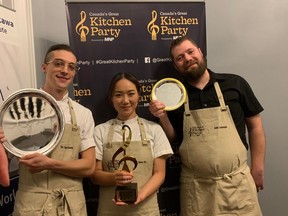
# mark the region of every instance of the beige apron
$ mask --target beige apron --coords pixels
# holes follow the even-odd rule
[[[211,108],[199,109],[190,111],[188,98],[184,105],[185,111],[184,115],[183,136],[183,141],[179,149],[182,164],[180,182],[180,188],[181,216],[217,216],[221,215],[230,216],[236,215],[255,216],[261,216],[262,214],[258,202],[256,187],[247,164],[247,151],[242,142],[235,126],[228,106],[226,106],[219,86],[216,81],[214,85],[219,100],[220,106]]]
[[[57,216],[83,216],[87,215],[86,210],[85,198],[82,186],[82,178],[71,177],[56,173],[52,171],[45,170],[39,173],[31,174],[26,166],[20,164],[19,186],[16,197],[13,216],[42,216],[46,215]],[[80,146],[81,142],[80,137],[80,130],[77,124],[75,114],[70,100],[69,98],[68,103],[71,116],[71,124],[66,124],[64,130],[63,136],[60,142],[50,155],[51,158],[65,160],[75,160],[79,158]]]
[[[129,215],[134,216],[160,216],[156,193],[153,194],[138,205],[116,206],[112,201],[114,196],[115,186],[106,186],[108,187],[101,186],[99,192],[99,201],[98,212],[97,216],[125,216]],[[139,126],[142,140],[138,141],[131,141],[130,145],[127,147],[126,152],[127,155],[133,156],[137,159],[138,163],[137,168],[133,172],[134,176],[133,178],[133,182],[137,182],[138,186],[138,191],[142,189],[140,188],[149,180],[153,173],[153,161],[154,161],[151,150],[150,142],[146,139],[146,135],[143,123],[142,123],[141,119],[138,119]],[[112,142],[113,138],[114,129],[116,124],[116,120],[111,126],[108,133],[108,143],[103,146],[103,168],[105,171],[114,172],[115,168],[114,170],[111,160],[114,154],[123,143],[121,142]],[[123,155],[124,154],[120,154],[115,161],[120,160]]]

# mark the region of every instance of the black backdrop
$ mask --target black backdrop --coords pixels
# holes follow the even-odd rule
[[[80,67],[80,70],[74,81],[74,92],[75,100],[87,107],[92,111],[96,125],[115,117],[114,111],[106,99],[109,82],[114,75],[119,72],[130,72],[138,78],[141,85],[141,95],[138,112],[139,116],[156,121],[149,112],[148,106],[153,85],[160,79],[166,77],[172,77],[180,79],[174,71],[169,54],[169,47],[172,40],[180,36],[188,35],[198,43],[204,55],[206,56],[206,33],[205,2],[199,2],[95,2],[67,2],[66,10],[67,15],[70,45],[75,49]],[[158,197],[161,215],[179,215],[179,184],[180,162],[178,154],[179,143],[171,143],[175,154],[167,160],[167,167],[166,180],[159,190]],[[89,179],[84,179],[84,187],[87,201],[88,215],[96,215],[98,199],[98,188],[91,183]]]

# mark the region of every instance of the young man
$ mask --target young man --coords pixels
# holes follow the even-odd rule
[[[68,45],[62,44],[58,44],[49,48],[47,52],[42,66],[42,70],[46,76],[44,85],[42,89],[54,97],[63,111],[65,122],[65,130],[62,138],[54,150],[46,156],[39,153],[34,153],[26,155],[19,159],[19,186],[16,195],[14,210],[13,215],[29,216],[34,215],[87,215],[85,199],[82,184],[82,178],[91,175],[95,168],[95,143],[93,137],[94,122],[91,111],[79,104],[69,98],[67,88],[72,82],[79,68],[76,62],[76,57],[74,52]],[[2,142],[6,139],[1,135]]]
[[[183,106],[177,110],[167,114],[164,110],[165,105],[159,101],[152,101],[149,108],[151,113],[160,119],[160,123],[168,137],[172,141],[178,140],[181,144],[179,148],[179,152],[182,164],[180,181],[181,215],[186,216],[206,215],[213,216],[228,214],[233,215],[262,216],[256,192],[263,189],[265,149],[265,137],[260,114],[264,110],[253,93],[248,83],[241,76],[230,74],[217,74],[208,69],[205,59],[200,49],[194,41],[187,37],[181,37],[172,42],[170,50],[171,57],[175,67],[182,76],[188,94],[187,99]],[[247,164],[247,155],[248,143],[251,151],[251,171]],[[248,132],[249,143],[246,141],[246,127]]]

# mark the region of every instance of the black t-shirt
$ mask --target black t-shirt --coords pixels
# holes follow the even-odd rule
[[[219,106],[219,101],[214,86],[214,82],[217,81],[218,82],[224,98],[226,105],[228,105],[234,122],[238,132],[242,141],[248,150],[248,145],[246,137],[246,133],[245,118],[254,116],[254,115],[258,114],[264,110],[263,108],[255,96],[251,88],[245,79],[237,75],[233,74],[225,74],[215,73],[210,70],[208,70],[210,74],[210,80],[203,90],[198,89],[190,85],[184,81],[183,83],[185,86],[189,99],[189,106],[191,110],[213,107]],[[183,137],[183,118],[184,106],[181,106],[180,108],[174,111],[168,112],[169,118],[177,134],[177,141],[181,144]]]

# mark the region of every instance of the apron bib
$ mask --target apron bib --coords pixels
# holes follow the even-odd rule
[[[85,198],[82,186],[82,178],[71,177],[56,173],[52,171],[46,170],[39,173],[31,174],[26,166],[20,164],[19,187],[16,196],[13,215],[16,216],[42,216],[46,215],[57,216],[76,216],[80,215],[87,216]],[[71,124],[65,124],[63,136],[61,140],[54,150],[50,154],[51,158],[62,160],[75,160],[79,158],[80,144],[81,144],[79,128],[77,125],[75,114],[70,100],[69,98],[68,103],[71,116]]]
[[[258,216],[262,215],[258,202],[256,187],[247,164],[247,150],[242,142],[235,126],[228,106],[225,105],[224,99],[218,83],[215,81],[214,86],[221,106],[195,110],[190,110],[189,106],[188,97],[184,104],[185,112],[184,111],[183,137],[183,141],[179,149],[182,165],[181,169],[180,186],[181,216],[218,216],[223,215],[228,216],[232,215]]]
[[[116,186],[102,186],[99,190],[99,201],[98,212],[97,216],[125,216],[129,215],[138,216],[160,216],[156,193],[153,194],[144,201],[137,205],[120,206],[116,206],[112,201],[114,194]],[[154,161],[151,150],[150,142],[146,139],[146,135],[143,123],[139,118],[138,120],[141,136],[141,141],[131,141],[129,145],[126,150],[126,155],[134,156],[138,160],[138,165],[133,172],[134,176],[133,178],[133,182],[137,183],[138,191],[140,191],[142,186],[149,180],[153,173],[153,161]],[[108,133],[108,142],[103,147],[103,170],[110,172],[114,172],[115,170],[112,164],[112,158],[114,154],[123,144],[122,142],[112,142],[114,130],[116,124],[116,120],[111,126]],[[116,158],[115,163],[120,160],[123,156],[122,152]],[[121,166],[119,169],[121,170]]]

